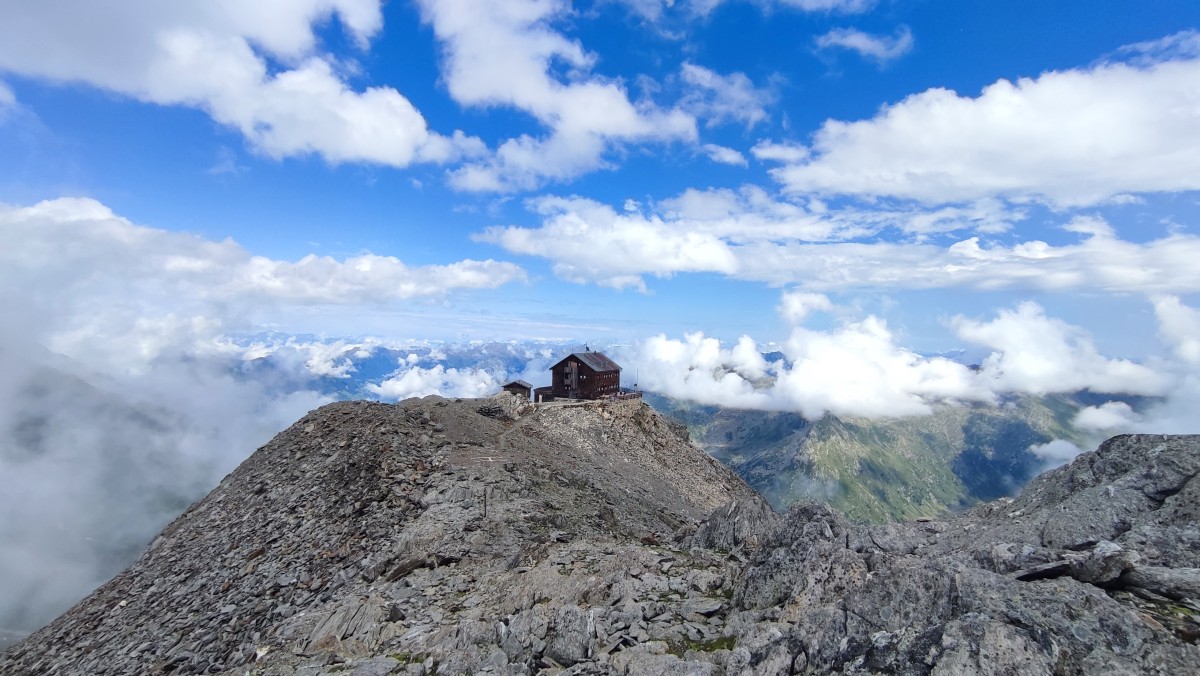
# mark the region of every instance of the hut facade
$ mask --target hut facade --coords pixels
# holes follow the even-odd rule
[[[576,399],[595,399],[618,394],[620,390],[620,366],[600,352],[587,351],[583,353],[573,353],[551,367],[552,377],[552,393],[555,398]]]

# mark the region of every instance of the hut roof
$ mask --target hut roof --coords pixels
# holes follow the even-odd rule
[[[505,384],[501,388],[507,388],[511,386],[518,386],[529,389],[532,389],[532,385],[526,381],[518,379]]]
[[[604,372],[620,371],[621,367],[605,355],[599,352],[588,351],[583,353],[573,353],[553,366],[557,366],[572,357],[576,357],[578,359],[594,371],[599,373]]]

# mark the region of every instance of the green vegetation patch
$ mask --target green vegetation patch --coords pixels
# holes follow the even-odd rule
[[[668,641],[668,653],[682,658],[689,651],[703,652],[708,653],[720,650],[730,650],[736,646],[736,638],[732,636],[724,636],[705,641],[681,640]]]

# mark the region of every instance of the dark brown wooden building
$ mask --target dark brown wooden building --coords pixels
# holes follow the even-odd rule
[[[531,384],[523,380],[515,380],[502,386],[502,390],[515,394],[529,400],[533,389]]]
[[[620,367],[605,355],[598,352],[587,351],[583,353],[573,353],[551,367],[552,375],[552,392],[554,397],[570,399],[596,399],[620,393]]]

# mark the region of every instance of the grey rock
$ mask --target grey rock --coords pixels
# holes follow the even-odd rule
[[[685,614],[695,614],[708,617],[718,612],[724,607],[724,603],[720,600],[708,598],[693,598],[683,602],[681,610]]]
[[[576,607],[561,607],[556,615],[546,644],[545,655],[553,659],[561,665],[570,666],[587,659],[594,634],[594,622],[588,613]]]
[[[1122,575],[1119,582],[1122,586],[1146,590],[1170,599],[1181,601],[1185,600],[1200,601],[1200,568],[1173,568],[1158,566],[1143,566],[1131,570]]]
[[[1105,540],[1101,540],[1088,552],[1087,556],[1073,563],[1070,567],[1070,575],[1079,581],[1097,584],[1106,584],[1114,581],[1127,571],[1132,570],[1140,559],[1135,552],[1126,551],[1118,544]]]
[[[707,517],[690,540],[692,546],[726,552],[731,551],[754,550],[759,547],[761,538],[773,529],[778,521],[778,516],[763,499],[750,499],[731,502],[718,508]]]
[[[140,560],[61,617],[0,655],[1,674],[320,674],[461,673],[679,674],[892,673],[901,674],[1190,673],[1200,661],[1197,596],[1200,592],[1200,531],[1196,521],[1200,443],[1196,437],[1119,437],[1034,481],[1019,498],[980,506],[942,521],[860,526],[818,503],[804,502],[776,515],[734,475],[685,441],[678,429],[637,401],[534,406],[505,396],[484,400],[412,399],[395,406],[346,401],[316,410],[254,454],[209,495],[168,526]],[[438,427],[439,452],[426,446],[428,429]]]
[[[393,673],[400,664],[399,660],[389,657],[376,657],[354,662],[350,665],[349,676],[386,676]]]

